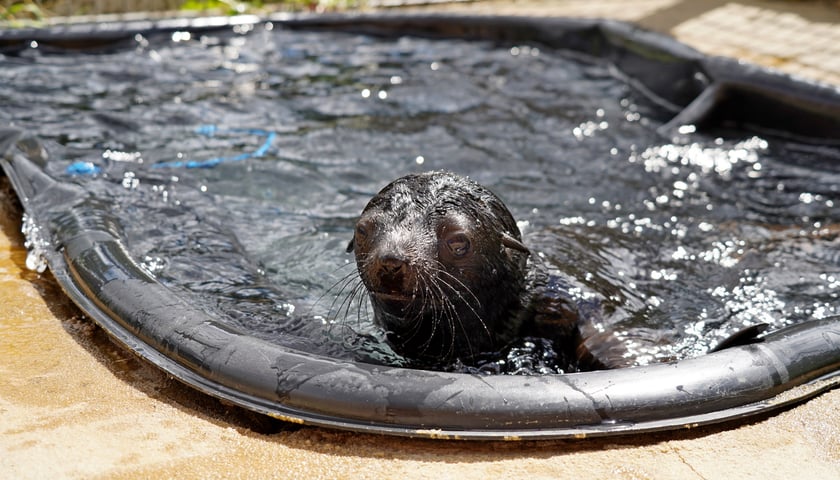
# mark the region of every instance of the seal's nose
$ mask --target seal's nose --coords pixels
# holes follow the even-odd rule
[[[407,278],[408,264],[406,260],[394,255],[388,255],[380,258],[377,264],[376,275],[383,290],[393,293],[400,293],[404,291]]]
[[[382,274],[389,275],[401,275],[405,271],[406,267],[406,263],[403,259],[391,255],[382,258],[380,262],[380,270]]]

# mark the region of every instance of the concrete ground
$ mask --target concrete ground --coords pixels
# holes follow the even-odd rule
[[[49,273],[38,275],[25,269],[26,254],[19,231],[21,214],[5,178],[0,180],[0,478],[345,478],[497,478],[738,479],[840,479],[840,390],[831,391],[779,414],[744,422],[669,433],[597,440],[506,443],[451,442],[404,439],[348,433],[286,424],[230,407],[183,386],[114,344],[63,296]],[[706,53],[734,56],[840,86],[840,6],[835,2],[740,2],[649,0],[551,1],[529,0],[518,2],[489,2],[436,6],[436,10],[548,15],[599,16],[622,19],[671,34]]]

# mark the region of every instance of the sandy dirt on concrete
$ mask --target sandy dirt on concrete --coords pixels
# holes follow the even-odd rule
[[[64,296],[48,272],[39,275],[27,270],[20,226],[21,212],[5,178],[0,179],[0,477],[9,478],[432,478],[437,480],[478,478],[729,479],[840,479],[840,390],[830,391],[794,408],[751,421],[683,431],[607,439],[506,443],[450,442],[406,439],[341,432],[288,424],[232,407],[188,388],[113,343]],[[720,20],[712,8],[662,30],[712,28],[697,19]],[[651,1],[621,2],[638,5],[635,15],[654,4],[661,5],[638,19],[625,11],[623,19],[640,21],[662,12],[662,5],[678,2]],[[592,8],[597,2],[556,2],[569,8],[548,13],[576,15],[571,7]],[[828,64],[813,76],[827,82],[836,71]],[[755,8],[752,1],[747,5],[700,2],[726,9]],[[532,13],[547,12],[547,1],[516,4],[520,6],[537,5]],[[806,65],[793,57],[788,64]]]

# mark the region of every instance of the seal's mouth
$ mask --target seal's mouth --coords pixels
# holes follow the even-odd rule
[[[394,315],[400,316],[405,315],[411,310],[414,303],[414,297],[397,292],[379,292],[373,291],[373,297],[380,308]]]
[[[373,294],[378,300],[388,303],[393,303],[408,304],[412,302],[412,297],[403,294],[398,292],[378,292],[374,291]]]

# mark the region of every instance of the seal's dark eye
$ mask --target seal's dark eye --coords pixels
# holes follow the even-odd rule
[[[456,257],[462,257],[470,253],[471,245],[469,238],[464,233],[456,233],[449,236],[446,240],[446,245],[450,252]]]
[[[357,240],[363,240],[374,234],[376,228],[376,224],[372,219],[368,218],[364,218],[359,220],[356,224],[355,229],[355,235]]]

